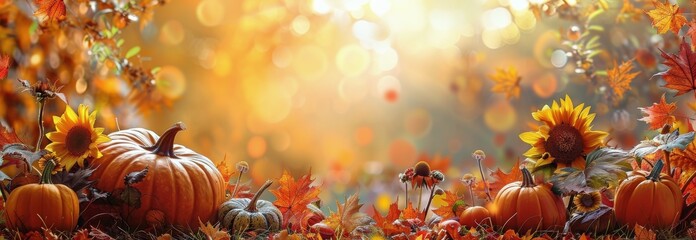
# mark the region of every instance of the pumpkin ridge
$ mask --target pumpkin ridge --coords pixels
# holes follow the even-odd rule
[[[191,209],[186,209],[187,213],[182,215],[184,216],[193,216],[196,210],[195,209],[197,206],[197,198],[194,190],[191,191],[186,191],[189,193],[189,197],[191,197],[192,202]],[[189,170],[185,164],[178,164],[177,166],[181,167],[184,171],[176,171],[181,173],[186,176],[178,179],[182,179],[186,181],[186,185],[189,186],[195,187],[192,181],[191,180],[191,175],[189,174]],[[190,219],[187,219],[188,222],[191,222]]]
[[[155,164],[152,168],[153,170],[148,172],[148,176],[144,178],[150,178],[149,184],[145,190],[141,183],[141,188],[137,189],[141,192],[141,209],[149,209],[162,210],[151,206],[158,206],[152,204],[153,200],[153,191],[156,177],[158,171],[156,171],[157,167],[157,156],[153,159],[149,159],[150,154],[144,154],[145,161],[149,161],[148,165],[151,164]],[[136,221],[141,225],[142,223],[142,218]],[[166,222],[168,217],[165,212],[164,217]],[[123,170],[129,169],[129,167],[124,167]],[[143,182],[149,182],[144,179]],[[129,218],[133,218],[132,214]],[[128,159],[134,159],[133,157]],[[144,218],[144,215],[141,217]]]
[[[192,169],[200,173],[195,176],[201,176],[201,175],[205,176],[205,181],[210,184],[214,184],[215,181],[210,174],[208,170],[200,165],[201,161],[195,160],[196,161],[191,161],[192,165]],[[216,206],[218,206],[222,203],[216,197],[220,195],[215,191],[218,189],[213,189],[213,194],[214,198],[211,198],[212,204],[203,204],[207,208],[202,210],[200,206],[193,205],[199,209],[194,210],[199,211],[211,212],[215,213]],[[197,220],[195,219],[189,219],[189,223]],[[194,197],[195,203],[198,203],[198,199]],[[201,189],[199,190],[206,191],[205,189]],[[187,172],[188,174],[188,168],[186,168]],[[200,174],[201,171],[204,174]],[[195,196],[195,191],[194,194]]]

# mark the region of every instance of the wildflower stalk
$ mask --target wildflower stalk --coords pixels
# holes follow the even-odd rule
[[[426,206],[425,210],[422,215],[422,221],[425,222],[426,217],[428,213],[430,205],[431,205],[432,200],[434,197],[435,190],[436,186],[434,185],[433,185],[430,191],[430,195]]]
[[[483,184],[484,184],[485,191],[487,198],[488,201],[492,201],[492,197],[490,191],[483,169],[482,162],[483,159],[485,159],[485,153],[481,150],[476,150],[472,155],[474,159],[476,159],[478,164]]]
[[[37,142],[35,147],[35,151],[39,151],[41,147],[43,138],[44,138],[44,130],[45,132],[44,126],[43,117],[45,105],[45,98],[41,97],[37,97],[37,100],[39,105],[38,116],[38,120],[37,120],[39,127],[39,133]]]

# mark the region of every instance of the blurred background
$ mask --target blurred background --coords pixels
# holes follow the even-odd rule
[[[593,129],[612,132],[612,139],[622,143],[635,142],[647,135],[645,123],[636,121],[642,115],[637,108],[649,106],[662,95],[661,79],[650,77],[661,69],[658,47],[672,52],[676,47],[674,35],[657,35],[642,11],[642,1],[608,1],[476,0],[269,0],[246,1],[195,0],[191,1],[169,1],[155,8],[151,21],[143,25],[133,24],[122,29],[123,49],[140,48],[139,57],[129,59],[145,67],[158,69],[153,83],[160,101],[147,104],[111,101],[110,95],[127,96],[130,88],[119,85],[118,76],[84,74],[76,77],[72,70],[57,79],[66,86],[70,106],[86,103],[100,111],[97,125],[106,126],[109,131],[133,127],[145,127],[160,133],[177,121],[183,121],[189,129],[178,136],[179,143],[232,168],[238,161],[248,161],[251,171],[242,178],[256,187],[268,179],[279,178],[284,168],[298,177],[311,171],[323,188],[321,199],[334,209],[333,201],[360,190],[362,202],[373,203],[382,211],[404,191],[397,175],[423,158],[447,175],[443,188],[464,190],[458,179],[465,173],[481,176],[471,154],[476,148],[486,152],[485,168],[508,170],[529,146],[519,140],[518,134],[536,127],[530,113],[568,94],[576,104],[585,103],[597,114]],[[604,72],[616,62],[633,61],[634,69],[640,72],[623,98],[617,98],[607,86]],[[495,70],[512,68],[519,72],[520,98],[491,92]],[[4,123],[17,127],[9,117],[15,105],[5,97]],[[583,41],[596,36],[599,44],[595,49],[582,49]],[[29,78],[19,69],[8,77]],[[6,80],[5,93],[19,84]],[[53,104],[54,113],[63,112],[63,104]],[[581,56],[585,50],[598,52],[591,57]],[[632,12],[624,10],[626,4],[636,4]],[[33,110],[25,113],[27,119],[36,118]],[[601,26],[601,30],[590,30],[591,25]]]

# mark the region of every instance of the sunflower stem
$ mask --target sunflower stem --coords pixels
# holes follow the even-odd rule
[[[167,156],[173,158],[178,158],[174,153],[174,142],[176,135],[178,132],[186,129],[185,125],[181,122],[178,122],[171,127],[167,130],[165,132],[158,140],[153,146],[144,146],[143,148],[150,151],[155,154],[163,156]]]
[[[434,196],[436,185],[433,185],[430,191],[430,195],[425,209],[422,215],[422,221],[425,222],[426,217],[428,213],[430,205],[431,205],[432,200],[434,197]]]
[[[240,171],[237,179],[235,183],[235,186],[232,193],[230,197],[233,198],[234,198],[236,193],[237,193],[238,187],[239,184],[242,176],[242,171]]]
[[[422,187],[419,187],[418,201],[417,208],[418,209],[420,210],[421,208],[422,192]]]
[[[567,207],[567,211],[570,215],[572,209],[574,206],[574,200],[576,196],[576,194],[571,194],[569,200],[569,202]]]
[[[52,182],[51,178],[52,174],[51,174],[54,169],[56,165],[56,164],[55,160],[51,159],[51,160],[46,161],[41,177],[41,179],[40,183],[43,184],[52,184]]]
[[[403,183],[405,184],[405,206],[409,205],[408,204],[408,184],[407,182]]]
[[[258,189],[258,190],[252,198],[249,203],[247,207],[246,206],[246,211],[251,212],[256,212],[257,210],[256,204],[258,200],[262,194],[266,189],[270,187],[273,182],[274,181],[268,180]]]
[[[44,112],[45,104],[45,98],[41,97],[40,96],[37,100],[39,105],[38,116],[38,120],[37,120],[39,127],[39,133],[37,142],[35,147],[35,151],[39,151],[41,147],[45,129],[44,128],[43,116]]]

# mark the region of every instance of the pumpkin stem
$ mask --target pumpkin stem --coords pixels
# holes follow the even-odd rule
[[[52,174],[51,174],[54,169],[56,165],[56,164],[55,160],[51,160],[53,159],[46,161],[44,167],[41,177],[40,182],[42,184],[52,184],[52,182],[51,178]]]
[[[185,125],[181,122],[178,122],[171,127],[167,130],[165,132],[158,140],[153,146],[148,146],[143,148],[150,151],[155,154],[162,156],[167,156],[173,158],[178,158],[174,153],[174,142],[176,135],[178,132],[186,129]]]
[[[270,187],[273,182],[274,181],[268,180],[267,180],[263,186],[258,190],[252,198],[247,207],[246,206],[246,211],[251,212],[256,212],[257,210],[256,204],[258,200],[262,194],[266,189]]]
[[[532,187],[536,186],[536,185],[531,174],[527,168],[522,168],[521,170],[523,177],[523,181],[521,187]]]
[[[653,168],[650,173],[647,177],[647,179],[649,179],[655,182],[660,180],[660,174],[664,165],[663,161],[662,160],[658,160],[660,161],[656,162]]]

